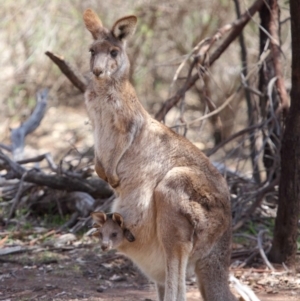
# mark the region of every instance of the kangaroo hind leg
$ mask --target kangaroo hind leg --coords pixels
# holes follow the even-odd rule
[[[188,198],[183,189],[176,183],[181,180],[181,173],[177,171],[175,172],[171,171],[167,175],[159,184],[155,190],[155,205],[157,209],[157,234],[164,252],[165,264],[165,284],[164,301],[186,301],[186,286],[185,281],[186,275],[186,271],[190,254],[193,248],[193,237],[194,229],[191,223],[182,212],[181,208]]]
[[[215,245],[208,256],[205,257],[198,260],[195,267],[195,272],[200,292],[204,301],[238,301],[231,292],[229,287],[228,280],[228,271],[230,260],[230,234],[229,229]]]

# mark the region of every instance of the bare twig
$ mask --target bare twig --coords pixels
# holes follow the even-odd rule
[[[244,212],[243,216],[239,221],[239,222],[234,225],[233,230],[235,231],[242,227],[243,225],[249,217],[255,210],[258,206],[260,206],[266,193],[273,190],[275,186],[279,184],[279,179],[277,178],[271,182],[267,181],[262,187],[255,192],[256,198],[256,199],[248,209]]]
[[[246,258],[238,267],[241,268],[245,267],[247,265],[259,254],[259,250],[257,249],[253,251],[251,255]]]
[[[6,150],[7,151],[11,152],[12,151],[12,147],[8,145],[1,143],[0,144],[0,148],[2,148]]]
[[[243,135],[249,132],[255,130],[253,129],[258,129],[262,127],[265,123],[265,122],[263,123],[254,125],[250,127],[248,127],[232,135],[227,139],[223,141],[215,147],[206,153],[206,154],[208,157],[215,153],[216,152],[221,148],[231,141],[237,138],[238,137]]]
[[[272,265],[269,261],[264,251],[262,244],[262,238],[265,232],[267,232],[267,230],[260,230],[258,234],[257,241],[257,243],[259,250],[261,256],[266,265],[273,271],[275,271],[274,267]]]
[[[53,160],[53,159],[50,153],[46,153],[35,157],[25,159],[17,161],[18,164],[25,164],[35,162],[40,162],[45,159],[47,160],[48,165],[52,171],[56,172],[57,170],[57,166]]]
[[[65,75],[81,92],[85,92],[87,85],[87,81],[79,71],[74,67],[64,60],[64,58],[53,53],[49,51],[48,50],[45,54],[56,64]]]

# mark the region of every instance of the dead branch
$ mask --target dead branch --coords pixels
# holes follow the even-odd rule
[[[245,267],[247,265],[259,254],[259,249],[258,251],[257,249],[253,251],[251,255],[246,258],[238,267],[241,268]]]
[[[243,216],[239,221],[239,222],[234,225],[233,230],[234,231],[235,231],[242,227],[249,217],[249,216],[253,214],[256,208],[260,206],[267,192],[271,191],[273,190],[275,186],[279,184],[279,180],[280,179],[276,178],[271,183],[267,181],[262,187],[255,192],[256,198],[256,199],[248,209],[244,212]]]
[[[282,111],[285,117],[289,108],[289,98],[285,86],[282,71],[281,51],[280,47],[279,28],[280,24],[279,23],[279,6],[277,1],[270,1],[270,21],[269,28],[272,39],[270,39],[270,44],[271,52],[273,59],[275,72],[277,80],[276,85],[279,95],[281,102],[277,110],[277,115]]]
[[[242,297],[245,301],[261,301],[258,298],[249,286],[243,284],[236,278],[232,275],[230,275],[229,279],[230,281],[233,285],[236,290]]]
[[[252,16],[259,10],[263,3],[263,0],[258,0],[243,14],[242,14],[240,18],[236,20],[232,23],[222,27],[223,31],[221,30],[216,33],[211,40],[211,45],[208,47],[206,47],[206,53],[211,47],[220,37],[220,33],[226,32],[225,28],[226,29],[231,29],[231,31],[227,38],[222,43],[213,53],[209,58],[208,62],[203,65],[197,73],[192,76],[188,77],[188,78],[182,88],[179,89],[176,94],[171,97],[167,100],[165,102],[155,116],[156,120],[162,121],[167,112],[174,106],[176,105],[186,92],[188,90],[192,87],[199,78],[200,75],[216,61],[227,48],[238,36],[241,32],[245,26],[251,19]],[[204,55],[205,53],[201,54]]]
[[[65,61],[63,57],[56,55],[49,51],[48,50],[45,54],[57,65],[62,72],[72,83],[75,87],[76,87],[83,93],[85,92],[87,85],[87,81],[81,73],[76,68],[66,61]]]
[[[14,178],[21,179],[25,173],[27,173],[24,177],[24,181],[36,184],[42,186],[47,186],[54,189],[70,191],[80,191],[85,192],[96,198],[105,198],[110,197],[113,193],[111,189],[107,183],[100,179],[88,179],[78,178],[76,175],[72,177],[69,172],[68,176],[60,175],[57,174],[53,175],[48,175],[36,169],[27,170],[23,167],[17,163],[13,161],[0,150],[0,167],[4,167],[7,171],[6,178],[12,179]]]
[[[2,148],[6,150],[7,151],[11,152],[12,151],[12,147],[4,144],[2,143],[0,143],[0,148]]]
[[[257,237],[257,243],[259,250],[261,256],[264,262],[269,268],[270,270],[275,271],[274,267],[272,265],[269,261],[266,255],[262,245],[262,238],[264,234],[267,230],[260,230]]]
[[[4,248],[0,250],[0,256],[9,255],[9,254],[18,253],[29,251],[31,251],[34,249],[32,248],[25,247],[19,246],[13,246],[15,247],[10,247]]]
[[[14,199],[13,200],[12,207],[11,205],[10,211],[8,216],[8,220],[10,220],[15,214],[15,212],[17,208],[19,203],[22,196],[23,188],[24,179],[27,174],[27,170],[22,176],[20,181],[19,183],[19,187],[16,195]]]
[[[263,123],[254,125],[246,128],[230,136],[230,137],[223,141],[215,147],[206,153],[206,154],[208,157],[215,153],[216,152],[221,148],[231,141],[237,138],[238,137],[243,135],[247,133],[256,129],[258,129],[262,127],[265,123],[264,121]]]
[[[12,149],[13,157],[16,161],[22,159],[24,146],[24,142],[26,135],[34,131],[39,125],[44,116],[46,110],[48,90],[44,88],[44,90],[37,93],[37,103],[35,108],[31,116],[19,127],[11,131],[11,135]]]
[[[92,220],[91,216],[88,216],[88,217],[81,219],[69,232],[76,233],[88,225],[90,225],[92,224]],[[113,194],[112,196],[107,199],[103,201],[103,203],[95,208],[94,207],[94,211],[101,211],[108,212],[110,208],[112,202],[115,197]]]

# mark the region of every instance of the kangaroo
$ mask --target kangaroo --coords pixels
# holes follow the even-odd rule
[[[201,151],[189,141],[154,119],[148,114],[139,101],[135,91],[129,80],[130,63],[126,51],[126,42],[134,33],[137,21],[136,16],[126,16],[116,21],[110,30],[104,27],[98,16],[88,8],[84,13],[83,17],[86,28],[90,31],[94,40],[89,49],[91,54],[90,63],[92,78],[85,93],[86,108],[93,127],[95,146],[95,170],[99,177],[108,182],[115,190],[117,196],[112,206],[112,211],[122,215],[124,222],[135,238],[135,242],[124,242],[117,248],[132,260],[149,279],[155,282],[159,301],[186,301],[185,275],[189,271],[195,272],[201,295],[205,301],[236,301],[228,286],[228,274],[230,259],[231,235],[231,220],[230,197],[226,182]]]
[[[97,229],[92,235],[100,238],[101,244],[101,249],[104,251],[108,251],[112,249],[117,249],[123,242],[124,244],[125,239],[130,242],[136,241],[131,232],[126,228],[125,229],[123,218],[120,214],[117,213],[107,214],[103,212],[92,212],[91,215],[95,223],[93,226]]]

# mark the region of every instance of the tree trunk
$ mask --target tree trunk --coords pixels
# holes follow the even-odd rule
[[[292,43],[292,77],[291,106],[286,121],[286,125],[282,143],[281,158],[281,176],[279,190],[279,202],[275,225],[273,242],[269,257],[274,262],[280,263],[285,262],[291,268],[295,268],[296,263],[297,243],[297,233],[300,210],[300,55],[300,0],[290,0],[291,25]]]

